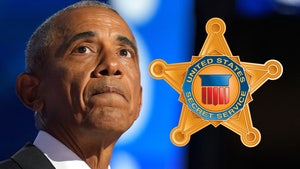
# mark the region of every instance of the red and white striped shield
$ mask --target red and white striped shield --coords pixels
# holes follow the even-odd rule
[[[229,102],[230,95],[229,80],[231,76],[230,74],[202,74],[204,75],[199,75],[202,81],[202,103],[205,104],[211,104],[215,105],[222,104],[228,104]]]

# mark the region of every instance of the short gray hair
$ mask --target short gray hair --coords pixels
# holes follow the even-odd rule
[[[52,44],[54,39],[53,36],[53,32],[56,31],[56,18],[64,13],[69,11],[75,9],[86,7],[100,7],[109,9],[113,11],[118,14],[112,7],[105,3],[94,0],[83,0],[68,6],[61,10],[55,13],[43,22],[35,31],[31,36],[27,44],[25,52],[26,71],[30,73],[35,73],[42,68],[50,50],[51,42]]]

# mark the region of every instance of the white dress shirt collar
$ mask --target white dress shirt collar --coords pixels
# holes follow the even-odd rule
[[[37,136],[33,144],[41,150],[44,154],[50,161],[56,169],[90,169],[90,167],[81,159],[73,152],[67,147],[58,140],[49,134],[44,131],[39,131]],[[110,169],[110,167],[107,168]]]

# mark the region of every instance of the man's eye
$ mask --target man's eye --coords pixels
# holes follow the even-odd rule
[[[126,49],[123,49],[119,51],[119,54],[122,55],[120,56],[131,57],[131,53]]]
[[[81,46],[77,48],[72,52],[74,53],[78,53],[82,54],[91,52],[89,48],[85,46]]]

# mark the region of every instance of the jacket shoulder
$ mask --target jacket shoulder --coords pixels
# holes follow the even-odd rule
[[[7,160],[0,161],[0,169],[21,169],[16,162],[11,159],[5,159]]]
[[[55,169],[55,168],[44,154],[36,147],[32,144],[30,143],[28,143],[17,152],[9,159],[5,160],[4,161],[0,163],[0,169],[42,169],[40,168],[47,169]]]

